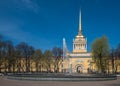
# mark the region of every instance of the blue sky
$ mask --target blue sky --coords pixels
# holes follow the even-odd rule
[[[66,40],[69,51],[72,51],[72,42],[78,32],[79,16],[79,10],[81,7],[82,13],[82,25],[83,33],[88,40],[88,51],[90,51],[90,48],[93,41],[98,37],[105,35],[108,37],[110,44],[111,47],[116,47],[120,41],[120,36],[119,38],[120,30],[120,0],[0,0],[0,34],[1,34],[6,38],[4,39],[9,39],[13,41],[14,44],[18,44],[20,42],[26,42],[30,45],[34,46],[35,48],[39,48],[43,50],[50,49],[51,49],[55,46],[61,47],[62,49],[62,41],[63,37],[67,39]]]

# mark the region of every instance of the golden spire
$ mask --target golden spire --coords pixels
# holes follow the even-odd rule
[[[79,30],[78,35],[82,35],[82,23],[81,14],[81,10],[80,8],[79,17]]]

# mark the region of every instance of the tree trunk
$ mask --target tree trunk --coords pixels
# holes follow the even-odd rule
[[[26,72],[28,72],[28,60],[26,56]]]
[[[103,73],[103,71],[102,60],[101,53],[99,57],[100,63],[100,72]]]
[[[118,65],[116,65],[116,74],[118,70]]]
[[[30,58],[28,58],[28,68],[27,66],[28,70],[27,68],[28,72],[30,72],[30,66],[31,68],[30,63]]]
[[[36,72],[38,72],[38,62],[36,62]]]
[[[114,73],[114,57],[112,57],[112,73]]]

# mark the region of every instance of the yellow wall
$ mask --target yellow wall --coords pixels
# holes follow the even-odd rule
[[[87,70],[90,64],[90,62],[92,59],[93,58],[88,58],[84,57],[86,58],[82,57],[84,58],[71,58],[67,60],[67,58],[64,62],[64,68],[66,68],[66,70],[69,70],[69,68],[72,68],[72,72],[75,73],[77,72],[77,67],[80,66],[82,67],[81,72],[83,73],[87,73]]]
[[[88,51],[84,49],[85,50],[73,50],[73,53],[83,53]]]
[[[89,65],[91,70],[92,68],[92,71],[97,71],[97,68],[93,60],[91,59],[93,58],[81,57],[73,57],[71,58],[65,59],[63,62],[63,63],[61,63],[62,59],[61,60],[59,64],[59,72],[63,72],[61,71],[64,70],[64,72],[69,72],[70,67],[71,68],[71,72],[74,73],[78,72],[77,71],[77,67],[81,65],[82,65],[82,68],[81,73],[86,73],[89,71],[87,70],[89,67]],[[25,59],[21,59],[23,60],[17,60],[23,64],[21,64],[22,68],[21,70],[20,68],[20,70],[25,72],[26,67],[25,64]],[[36,63],[32,60],[29,62],[31,63],[30,70],[32,71],[36,71],[35,64]],[[120,72],[120,60],[115,60],[115,68],[117,64],[118,65],[117,68],[117,72]],[[109,72],[112,72],[112,68],[111,59],[108,64],[109,64]],[[54,66],[55,65],[51,64],[51,69],[54,73]],[[47,71],[45,67],[44,68],[43,66],[42,71]],[[15,71],[17,71],[18,69],[17,65],[16,64]],[[3,73],[5,70],[5,69],[3,69],[2,70]],[[65,66],[63,67],[62,68],[62,64]],[[4,65],[1,66],[4,68]],[[6,69],[6,70],[8,71],[8,69]]]

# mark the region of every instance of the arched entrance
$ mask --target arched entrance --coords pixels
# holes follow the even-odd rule
[[[76,65],[76,72],[78,73],[82,73],[83,71],[83,66],[81,64],[77,64],[79,65]]]

